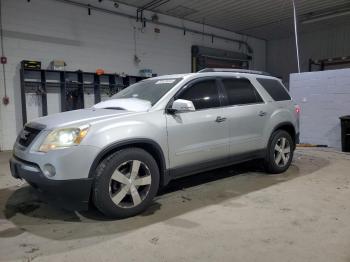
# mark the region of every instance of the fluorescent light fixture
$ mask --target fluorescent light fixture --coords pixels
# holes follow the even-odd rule
[[[316,16],[312,18],[308,18],[308,19],[302,21],[301,23],[303,24],[307,24],[316,22],[326,20],[332,18],[346,15],[350,15],[350,10],[346,10],[348,11],[344,11],[336,13],[335,13],[324,15]]]

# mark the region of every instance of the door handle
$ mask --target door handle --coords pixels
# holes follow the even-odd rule
[[[266,114],[266,112],[262,111],[260,111],[259,114],[259,116],[265,116]]]
[[[216,120],[215,121],[219,123],[222,122],[226,121],[227,118],[225,117],[217,116]]]

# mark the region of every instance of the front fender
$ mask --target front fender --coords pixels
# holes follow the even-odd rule
[[[166,127],[166,121],[164,112],[160,111],[156,111],[154,112],[150,112],[139,114],[135,114],[130,117],[126,116],[110,120],[105,120],[95,123],[92,125],[86,140],[84,138],[84,143],[100,148],[100,152],[96,157],[94,163],[90,169],[90,173],[94,168],[100,161],[102,156],[107,152],[116,148],[123,146],[139,144],[148,144],[157,149],[164,164],[164,169],[167,169],[169,165],[167,156],[168,156],[167,136]]]

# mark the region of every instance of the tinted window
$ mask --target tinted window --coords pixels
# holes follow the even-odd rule
[[[205,80],[198,82],[187,88],[176,98],[179,99],[183,99],[192,101],[194,105],[196,110],[201,109],[218,107],[220,106],[219,95],[218,90],[216,84],[216,80]]]
[[[228,97],[228,101],[229,105],[237,105],[250,104],[263,102],[262,98],[260,96],[257,92],[255,88],[248,79],[236,78],[223,78],[222,81]]]
[[[257,78],[257,80],[264,88],[272,98],[276,101],[291,100],[291,98],[286,90],[283,86],[278,80],[270,79]]]

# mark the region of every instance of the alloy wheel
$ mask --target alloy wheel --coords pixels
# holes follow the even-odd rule
[[[151,174],[146,164],[138,160],[131,160],[123,163],[116,168],[111,177],[109,185],[109,190],[110,196],[112,200],[118,207],[127,208],[131,208],[136,206],[140,204],[147,196],[149,192],[151,186],[152,180]]]
[[[283,137],[282,137],[278,139],[275,145],[274,152],[274,160],[277,166],[282,167],[284,167],[289,162],[291,149],[290,144],[287,138]]]

